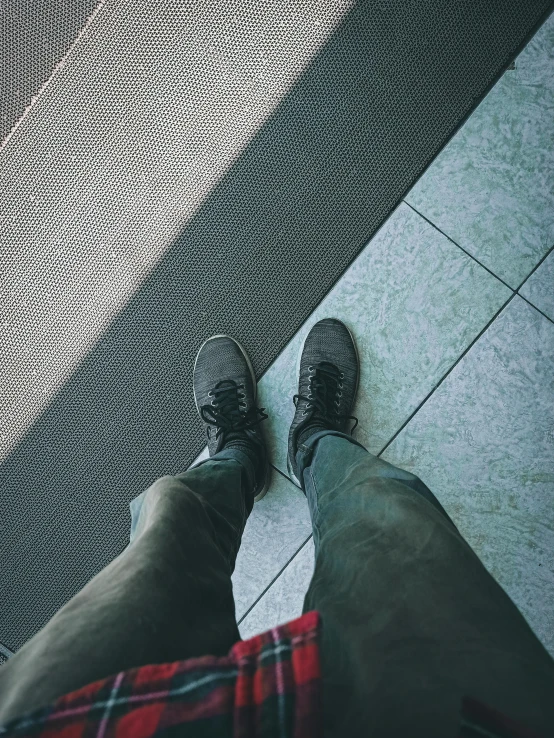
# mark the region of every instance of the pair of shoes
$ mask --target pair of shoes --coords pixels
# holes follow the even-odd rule
[[[270,482],[271,467],[260,423],[268,417],[264,409],[256,406],[256,380],[251,363],[244,349],[236,340],[226,335],[216,335],[204,342],[197,355],[193,375],[193,384],[196,406],[205,426],[210,457],[227,447],[240,448],[251,456],[256,468],[256,481],[253,493],[256,502],[266,494]],[[349,419],[358,420],[348,415],[354,403],[359,381],[359,360],[354,340],[347,327],[339,320],[328,318],[317,323],[311,330],[304,343],[298,359],[299,392],[293,399],[296,409],[289,433],[288,448],[288,470],[292,481],[301,488],[296,472],[296,452],[299,444],[304,442],[313,433],[327,428],[344,432]]]

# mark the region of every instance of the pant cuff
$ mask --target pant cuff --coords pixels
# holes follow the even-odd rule
[[[250,457],[247,453],[237,448],[224,448],[216,454],[200,462],[192,468],[198,468],[203,464],[211,461],[215,461],[227,459],[234,459],[239,462],[246,472],[248,480],[249,489],[253,490],[256,482],[255,473],[255,466]]]
[[[350,435],[332,430],[324,430],[313,433],[304,443],[299,445],[297,449],[296,458],[297,477],[301,485],[303,491],[305,492],[305,486],[303,477],[305,469],[311,465],[312,459],[316,444],[321,438],[329,435],[344,438],[367,451],[363,445],[357,441]]]

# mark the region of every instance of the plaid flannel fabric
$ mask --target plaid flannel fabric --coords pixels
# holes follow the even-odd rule
[[[319,615],[311,611],[300,618],[235,645],[227,658],[205,657],[137,668],[102,679],[58,699],[54,704],[11,722],[0,729],[0,736],[30,736],[74,738],[93,736],[100,738],[146,738],[168,732],[193,738],[211,736],[241,738],[299,738],[320,736],[320,672],[318,642]]]
[[[15,736],[45,738],[147,738],[164,734],[201,738],[320,738],[322,734],[321,711],[321,678],[318,643],[319,617],[318,612],[311,612],[295,620],[235,645],[227,657],[219,658],[209,656],[182,661],[140,667],[105,678],[64,696],[51,705],[19,718],[0,728],[0,738]],[[459,738],[541,738],[477,701],[466,699],[462,708]]]

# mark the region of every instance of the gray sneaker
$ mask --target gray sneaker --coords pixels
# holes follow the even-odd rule
[[[193,374],[193,391],[198,412],[205,424],[207,441],[210,458],[229,444],[242,449],[251,456],[257,468],[254,496],[255,501],[261,499],[268,490],[270,478],[270,465],[265,443],[259,424],[268,417],[264,412],[265,408],[257,408],[255,402],[257,391],[256,378],[250,361],[245,351],[236,340],[226,335],[215,335],[203,343],[196,357]]]
[[[296,473],[296,452],[300,443],[304,443],[311,434],[320,430],[331,429],[346,433],[349,419],[357,421],[349,434],[352,434],[359,420],[349,414],[354,404],[359,382],[359,358],[354,340],[348,328],[339,320],[332,318],[325,318],[314,325],[305,340],[298,357],[297,372],[299,379],[299,392],[293,398],[296,410],[289,432],[287,466],[290,477],[297,486],[302,488]]]

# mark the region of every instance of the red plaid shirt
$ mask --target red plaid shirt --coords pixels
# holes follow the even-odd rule
[[[319,614],[311,611],[298,619],[234,645],[229,655],[222,658],[209,656],[170,663],[138,667],[97,681],[58,699],[54,704],[17,719],[0,728],[0,738],[11,736],[33,736],[45,738],[149,738],[167,733],[192,738],[319,738],[322,734],[320,695],[321,679],[318,644]],[[534,738],[534,734],[523,730],[496,713],[473,701],[465,701],[461,720],[459,738]]]

